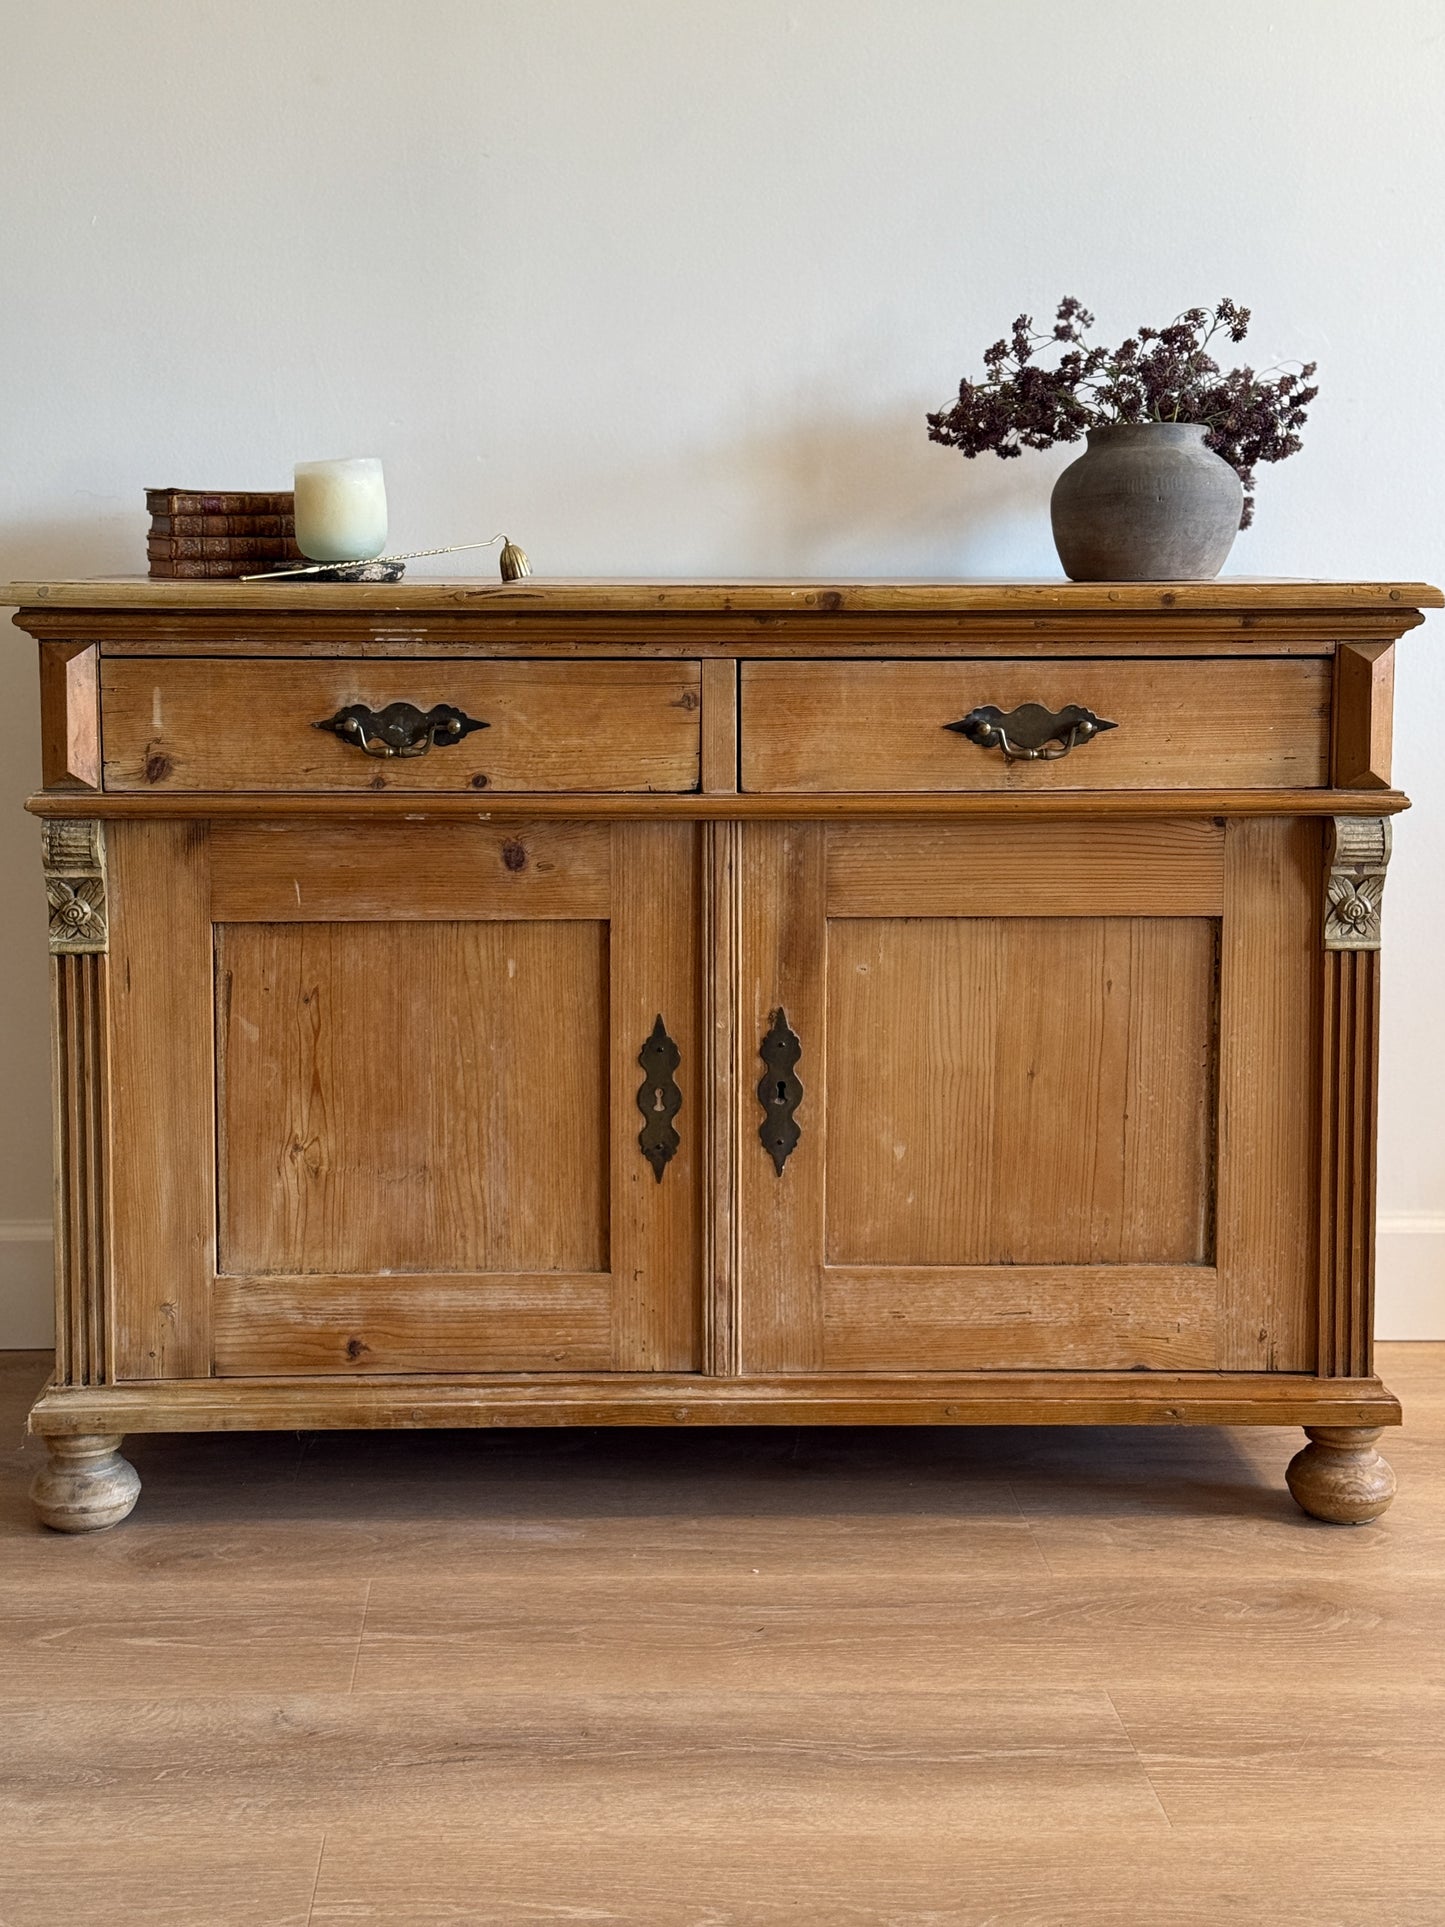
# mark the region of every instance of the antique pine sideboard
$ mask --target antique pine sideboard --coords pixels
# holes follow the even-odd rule
[[[1426,585],[1223,580],[1205,585],[593,583],[355,585],[107,582],[14,585],[19,625],[40,641],[44,787],[39,795],[54,977],[57,1367],[30,1420],[51,1448],[34,1497],[47,1525],[81,1531],[124,1518],[139,1486],[119,1447],[126,1432],[264,1428],[763,1423],[1287,1423],[1309,1433],[1288,1480],[1306,1511],[1342,1523],[1377,1516],[1395,1483],[1374,1442],[1400,1409],[1372,1371],[1372,1243],[1380,907],[1390,837],[1392,643],[1442,597]]]

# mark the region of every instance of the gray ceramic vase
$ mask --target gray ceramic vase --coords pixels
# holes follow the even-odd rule
[[[1205,445],[1206,426],[1190,423],[1146,423],[1090,429],[1087,451],[1060,474],[1051,497],[1052,534],[1065,572],[1074,581],[1164,581],[1214,578],[1224,565],[1239,527],[1244,492],[1235,470]]]

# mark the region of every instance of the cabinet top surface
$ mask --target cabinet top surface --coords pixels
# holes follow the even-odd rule
[[[394,584],[321,584],[300,580],[179,582],[134,576],[0,584],[0,604],[34,608],[192,612],[267,611],[446,612],[482,608],[513,615],[582,613],[685,614],[696,612],[926,614],[1085,612],[1412,610],[1445,606],[1441,591],[1426,583],[1232,577],[1196,582],[1076,584],[1059,580],[837,580],[831,579],[601,580],[531,577],[517,583],[469,578],[415,578]]]

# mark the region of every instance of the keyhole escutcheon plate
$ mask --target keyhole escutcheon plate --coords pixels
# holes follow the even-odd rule
[[[783,1007],[772,1012],[771,1026],[760,1044],[760,1055],[766,1068],[756,1090],[764,1114],[757,1133],[780,1179],[787,1160],[802,1136],[795,1114],[805,1092],[795,1070],[801,1055],[801,1042],[788,1023]]]
[[[683,1099],[674,1075],[680,1064],[680,1051],[669,1035],[659,1013],[652,1031],[639,1053],[638,1062],[645,1072],[644,1080],[637,1093],[637,1104],[644,1120],[638,1139],[639,1146],[660,1184],[666,1167],[679,1148],[681,1139],[672,1122],[682,1106]]]

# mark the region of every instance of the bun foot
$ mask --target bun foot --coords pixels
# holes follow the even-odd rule
[[[1310,1443],[1291,1460],[1285,1475],[1291,1494],[1305,1512],[1325,1522],[1347,1525],[1363,1524],[1383,1515],[1396,1494],[1396,1477],[1390,1465],[1374,1448],[1381,1428],[1305,1427]]]
[[[134,1508],[141,1488],[137,1471],[119,1453],[120,1437],[109,1435],[54,1435],[46,1439],[51,1461],[36,1474],[29,1493],[41,1523],[57,1531],[82,1532],[106,1529],[125,1519]]]

